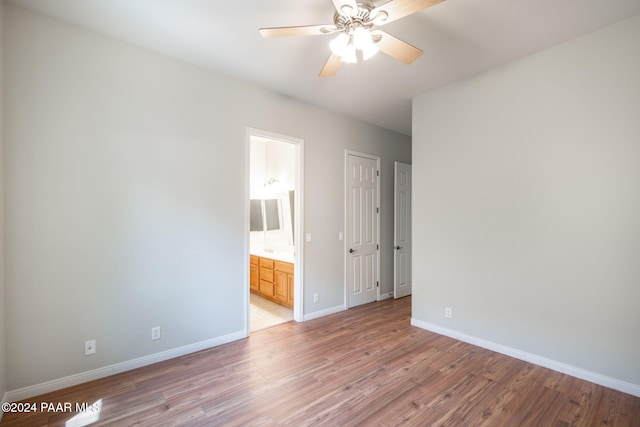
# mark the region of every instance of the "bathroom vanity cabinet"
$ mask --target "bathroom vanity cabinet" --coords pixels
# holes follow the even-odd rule
[[[250,255],[250,291],[279,304],[293,308],[294,292],[294,264],[255,255]]]

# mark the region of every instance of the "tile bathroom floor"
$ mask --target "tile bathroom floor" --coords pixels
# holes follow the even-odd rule
[[[289,321],[293,320],[293,310],[278,304],[272,302],[260,296],[250,293],[250,332],[251,332],[263,329]]]

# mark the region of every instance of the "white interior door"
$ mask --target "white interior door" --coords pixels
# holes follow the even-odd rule
[[[394,173],[394,298],[400,298],[411,294],[412,282],[411,215],[411,165],[398,162],[395,162]]]
[[[378,160],[347,153],[347,174],[346,178],[347,196],[347,208],[346,217],[347,238],[346,242],[347,256],[347,279],[346,277],[348,307],[352,307],[377,300],[378,288],[378,197]]]

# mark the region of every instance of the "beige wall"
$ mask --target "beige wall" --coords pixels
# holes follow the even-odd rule
[[[313,234],[313,242],[305,246],[305,314],[340,308],[344,303],[342,242],[336,237],[343,228],[344,196],[344,149],[360,151],[382,156],[382,283],[389,292],[392,286],[392,161],[411,161],[409,138],[183,63],[7,4],[5,11],[6,36],[5,45],[5,123],[7,340],[8,388],[14,390],[195,344],[237,337],[245,329],[245,236],[246,127],[255,128],[303,139],[305,156],[305,231]],[[83,356],[83,341],[97,339],[97,355]],[[162,340],[150,342],[150,327],[162,326]],[[310,297],[317,291],[322,297],[316,305]]]
[[[591,379],[613,380],[618,387],[640,394],[640,154],[640,16],[415,98],[413,126],[414,216],[414,274],[413,323],[497,344],[577,372],[592,373]],[[453,319],[444,319],[444,307],[453,308]]]

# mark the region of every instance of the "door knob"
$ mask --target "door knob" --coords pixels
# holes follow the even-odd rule
[[[353,253],[357,251],[351,248],[350,250],[349,248],[349,253]]]
[[[395,246],[395,249],[399,250],[402,249],[400,246]]]

